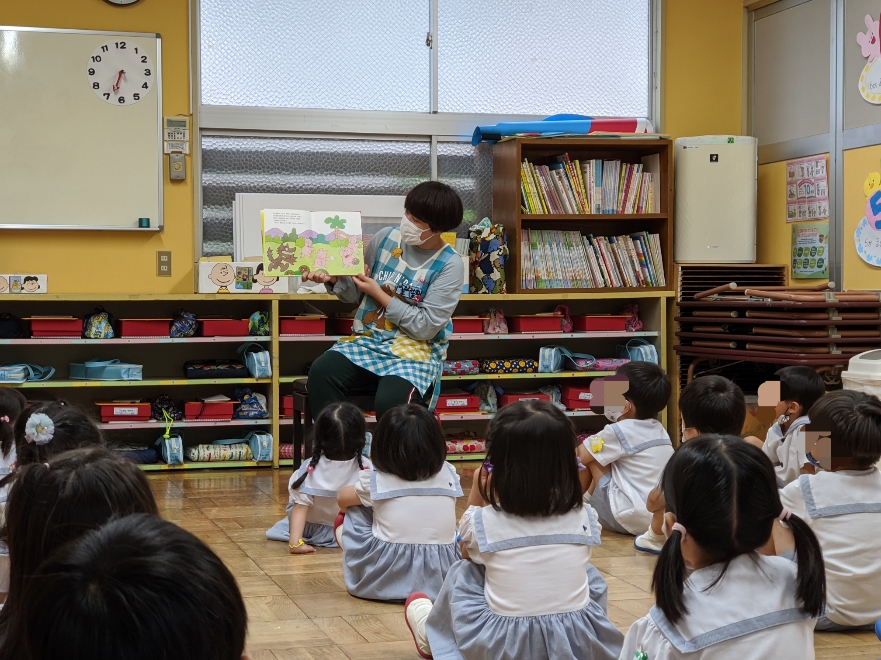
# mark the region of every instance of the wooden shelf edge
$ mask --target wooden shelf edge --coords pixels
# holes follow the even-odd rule
[[[624,297],[631,298],[675,298],[675,291],[671,288],[617,288],[613,289],[534,289],[529,293],[521,292],[497,295],[477,294],[462,294],[460,301],[479,301],[496,302],[534,300],[540,295],[551,295],[556,300],[620,299]]]
[[[670,216],[666,213],[624,214],[528,214],[520,213],[520,221],[525,222],[536,220],[541,221],[559,220],[570,221],[635,220],[665,220]]]

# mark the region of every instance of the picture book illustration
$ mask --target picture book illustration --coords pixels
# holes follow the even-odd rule
[[[360,212],[308,211],[281,209],[267,209],[262,212],[263,224],[263,275],[267,277],[294,276],[316,271],[320,271],[330,275],[354,275],[364,272],[363,240]]]

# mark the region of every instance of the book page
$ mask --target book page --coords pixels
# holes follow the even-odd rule
[[[313,271],[323,271],[330,275],[355,275],[364,272],[363,239],[360,212],[327,211],[312,211],[311,216],[311,227],[301,234],[297,241],[298,246],[302,240],[303,245],[300,251],[303,260],[301,264]]]
[[[302,246],[297,245],[300,235],[310,229],[311,219],[309,211],[305,211],[282,209],[266,209],[261,212],[263,228],[263,253],[264,275],[270,277],[276,277],[298,275],[309,271],[303,271]]]

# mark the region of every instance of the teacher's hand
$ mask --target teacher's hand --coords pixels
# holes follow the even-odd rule
[[[302,281],[306,281],[321,284],[328,284],[334,285],[338,282],[338,277],[329,275],[323,272],[317,271],[305,273],[301,277]]]
[[[365,274],[359,274],[352,277],[353,282],[360,292],[364,293],[372,297],[379,307],[386,307],[392,298],[378,283],[377,281]]]

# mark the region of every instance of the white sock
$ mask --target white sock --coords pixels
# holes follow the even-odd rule
[[[420,650],[426,655],[431,655],[431,651],[425,628],[426,621],[432,609],[433,605],[431,601],[427,599],[420,598],[411,602],[405,614],[410,624],[416,643]]]

